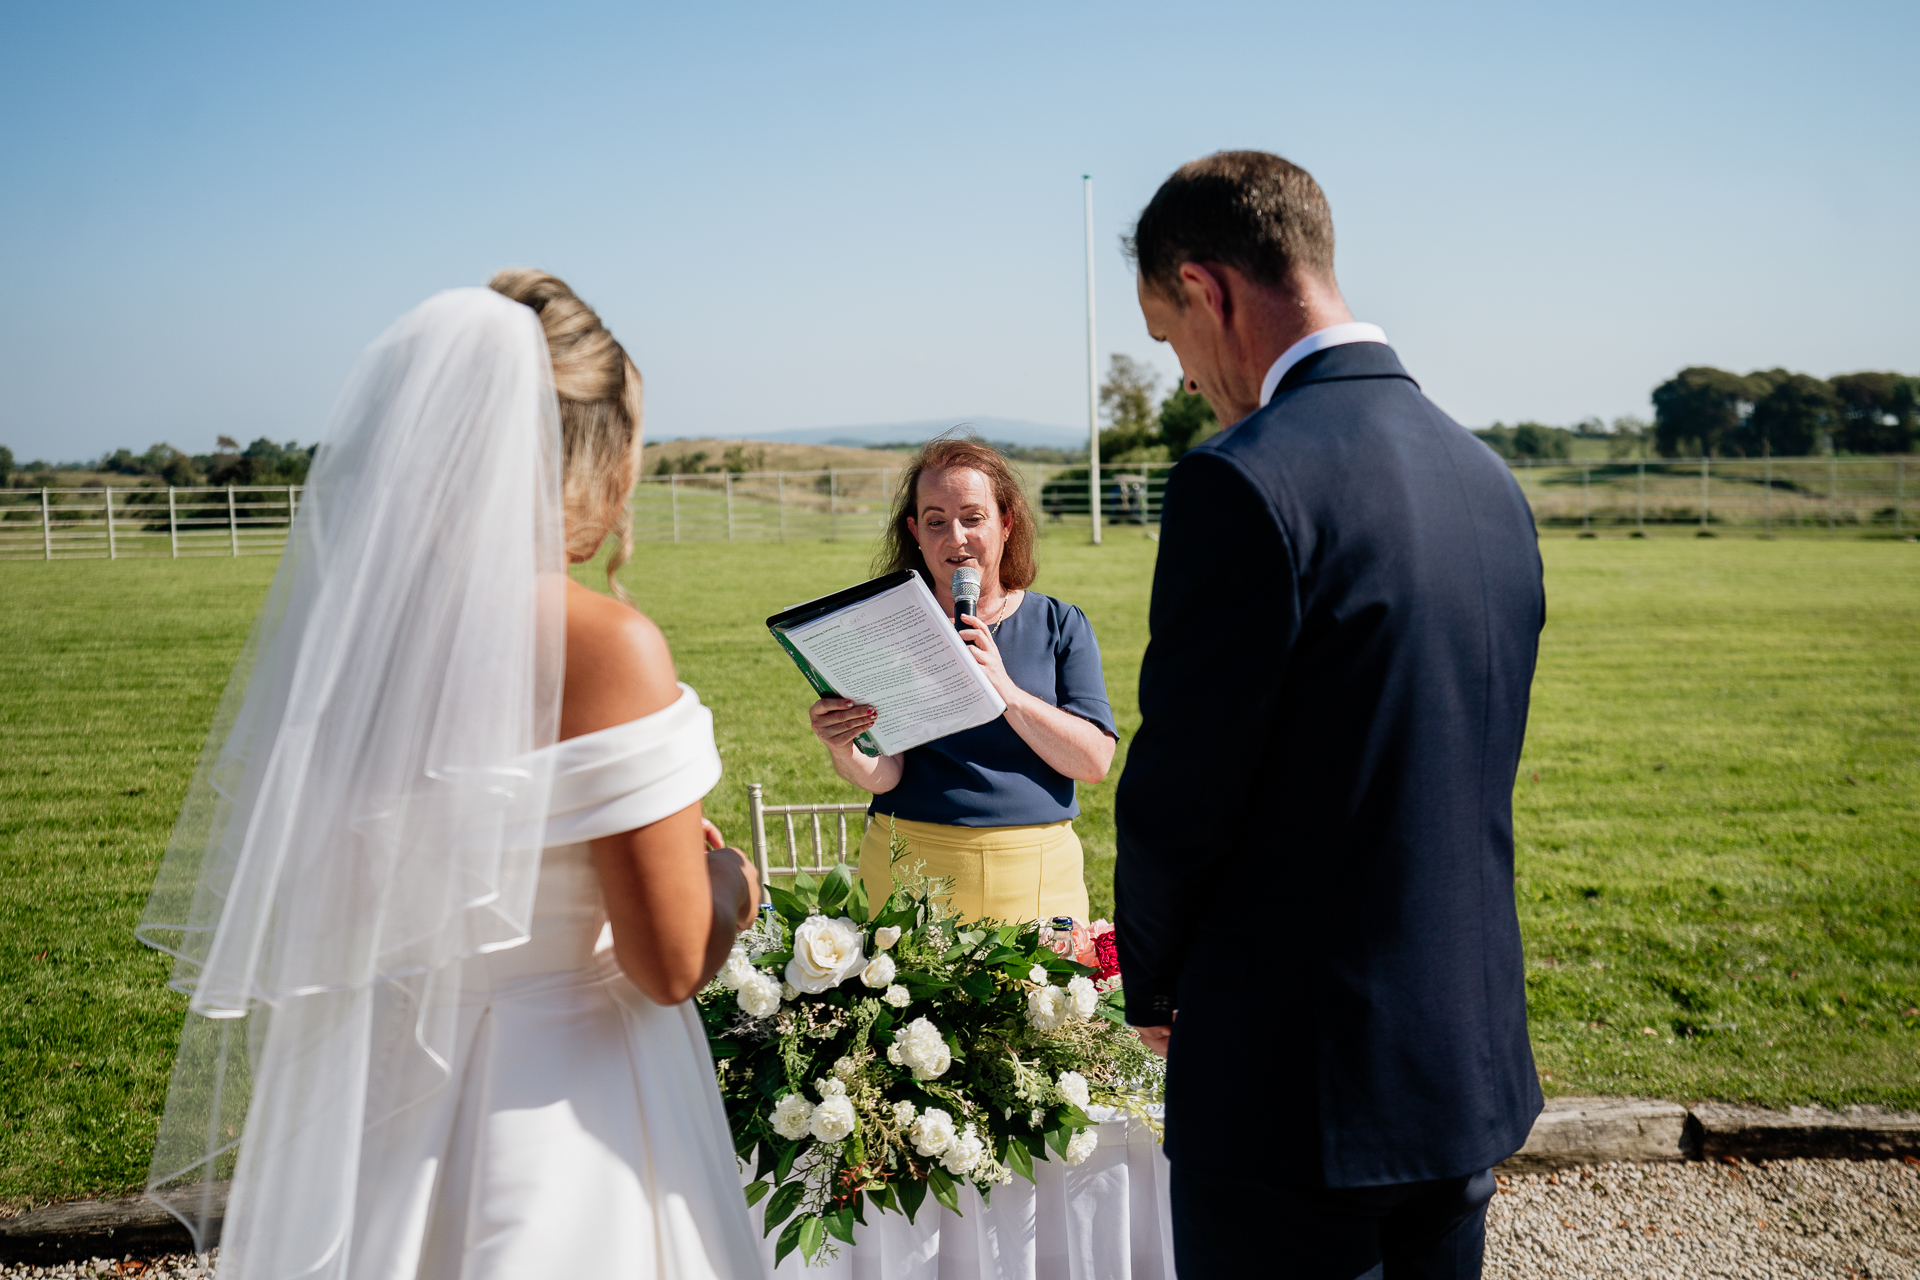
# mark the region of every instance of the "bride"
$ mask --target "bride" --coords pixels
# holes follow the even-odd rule
[[[758,900],[751,864],[703,821],[700,800],[721,776],[708,709],[675,676],[665,641],[612,580],[631,548],[626,512],[640,451],[640,376],[620,346],[565,283],[538,271],[508,271],[481,288],[440,293],[403,317],[366,351],[336,409],[271,592],[225,695],[141,927],[141,938],[177,956],[172,985],[192,996],[148,1188],[208,1246],[220,1230],[222,1277],[465,1280],[536,1276],[739,1277],[763,1275],[701,1026],[686,1001],[719,967]],[[610,599],[570,581],[565,564],[592,558],[611,536]]]

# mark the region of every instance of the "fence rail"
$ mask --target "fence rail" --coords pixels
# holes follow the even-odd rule
[[[303,489],[298,486],[235,486],[222,488],[56,488],[0,490],[0,559],[149,558],[277,554],[283,547]]]
[[[1512,468],[1540,528],[1603,532],[1664,530],[1705,536],[1733,532],[1917,533],[1909,486],[1920,477],[1906,454],[1883,457],[1552,461],[1515,463]],[[304,491],[298,486],[236,486],[224,488],[60,488],[0,490],[0,559],[137,558],[267,554],[280,552]],[[634,537],[645,542],[873,539],[884,527],[902,469],[828,469],[812,472],[727,472],[643,477],[632,499]],[[1014,465],[1044,534],[1084,530],[1090,525],[1091,500],[1085,466]],[[1171,463],[1104,465],[1099,496],[1103,526],[1157,525]]]

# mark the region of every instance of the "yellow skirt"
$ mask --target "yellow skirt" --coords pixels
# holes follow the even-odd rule
[[[1004,922],[1023,922],[1063,915],[1086,923],[1090,904],[1084,882],[1083,851],[1070,819],[1042,825],[981,828],[926,823],[876,815],[870,817],[860,849],[860,874],[870,902],[878,906],[891,892],[890,834],[896,830],[910,850],[899,865],[903,877],[912,875],[915,862],[928,878],[949,878],[953,883],[952,893],[943,897],[965,920],[992,919]]]

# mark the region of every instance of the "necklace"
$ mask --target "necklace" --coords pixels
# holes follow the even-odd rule
[[[996,636],[1009,611],[1007,606],[1013,597],[1012,592],[1002,597],[1001,607],[999,611],[999,616],[988,625],[989,634]]]

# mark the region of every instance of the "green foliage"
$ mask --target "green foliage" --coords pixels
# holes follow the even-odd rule
[[[14,467],[14,455],[9,447],[0,444],[0,486],[4,486],[7,482]]]
[[[1154,438],[1156,426],[1152,397],[1158,382],[1158,375],[1147,366],[1123,354],[1115,353],[1110,357],[1110,370],[1099,391],[1100,410],[1110,425],[1099,434],[1101,463],[1120,460],[1139,461],[1137,454],[1157,443]]]
[[[1473,433],[1503,458],[1542,460],[1568,458],[1572,456],[1574,433],[1566,429],[1532,422],[1522,422],[1510,428],[1497,422],[1491,427]]]
[[[1896,373],[1859,372],[1826,380],[1777,368],[1740,375],[1709,367],[1689,367],[1654,390],[1656,447],[1664,457],[1701,455],[1757,457],[1768,451],[1775,456],[1803,456],[1833,448],[1858,455],[1910,452],[1920,431],[1920,379]]]
[[[1158,441],[1167,448],[1170,460],[1178,460],[1186,451],[1219,431],[1220,425],[1210,403],[1196,392],[1189,392],[1180,382],[1162,403],[1158,415]]]

